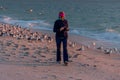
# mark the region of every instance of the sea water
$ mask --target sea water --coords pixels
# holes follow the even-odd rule
[[[0,0],[0,22],[4,22],[7,23],[20,25],[24,27],[31,28],[35,29],[48,30],[52,31],[54,23],[55,20],[58,19],[58,15],[59,11],[64,11],[66,14],[66,19],[67,19],[69,23],[70,30],[69,32],[73,34],[81,35],[99,40],[116,43],[119,45],[120,43],[120,0]]]

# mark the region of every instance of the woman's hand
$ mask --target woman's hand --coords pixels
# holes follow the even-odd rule
[[[60,31],[62,31],[66,28],[62,27],[61,26]]]

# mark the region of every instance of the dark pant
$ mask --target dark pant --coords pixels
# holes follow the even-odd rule
[[[68,61],[68,57],[67,44],[67,38],[62,38],[56,37],[56,43],[57,49],[57,53],[56,58],[57,56],[57,61],[61,61],[61,43],[63,43],[63,59],[64,63],[66,61]]]

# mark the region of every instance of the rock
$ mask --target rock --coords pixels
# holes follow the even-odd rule
[[[5,56],[9,56],[8,57],[12,55],[8,54],[5,54]]]
[[[19,55],[21,56],[28,56],[29,54],[29,52],[24,52]]]
[[[7,46],[9,46],[13,43],[9,42],[8,42],[4,45]]]
[[[23,47],[27,47],[25,45],[21,45]]]
[[[23,47],[21,47],[20,50],[25,50],[23,51],[28,50],[29,50],[29,48]]]
[[[42,55],[40,55],[41,57],[46,58],[46,56]]]
[[[13,44],[13,48],[14,47],[18,48],[19,45],[17,44]]]
[[[30,56],[33,58],[38,58],[34,55]]]
[[[35,50],[34,54],[36,54],[40,55],[41,51],[42,50]]]
[[[16,50],[16,48],[12,48],[12,50]]]
[[[42,60],[38,59],[36,60],[33,61],[35,62],[40,62]]]
[[[93,67],[97,67],[97,65],[93,65]]]

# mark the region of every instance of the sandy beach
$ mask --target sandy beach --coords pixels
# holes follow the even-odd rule
[[[98,41],[80,36],[78,37],[69,35],[68,46],[69,59],[69,63],[68,66],[64,66],[64,64],[63,63],[59,64],[56,63],[56,47],[53,33],[38,31],[40,32],[34,32],[24,28],[22,28],[19,26],[2,23],[0,23],[0,80],[120,80],[120,53],[119,49],[115,48],[110,48],[104,47],[104,45],[101,46],[100,43],[101,42],[97,43]],[[107,43],[106,43],[105,45],[111,46],[113,46]]]

